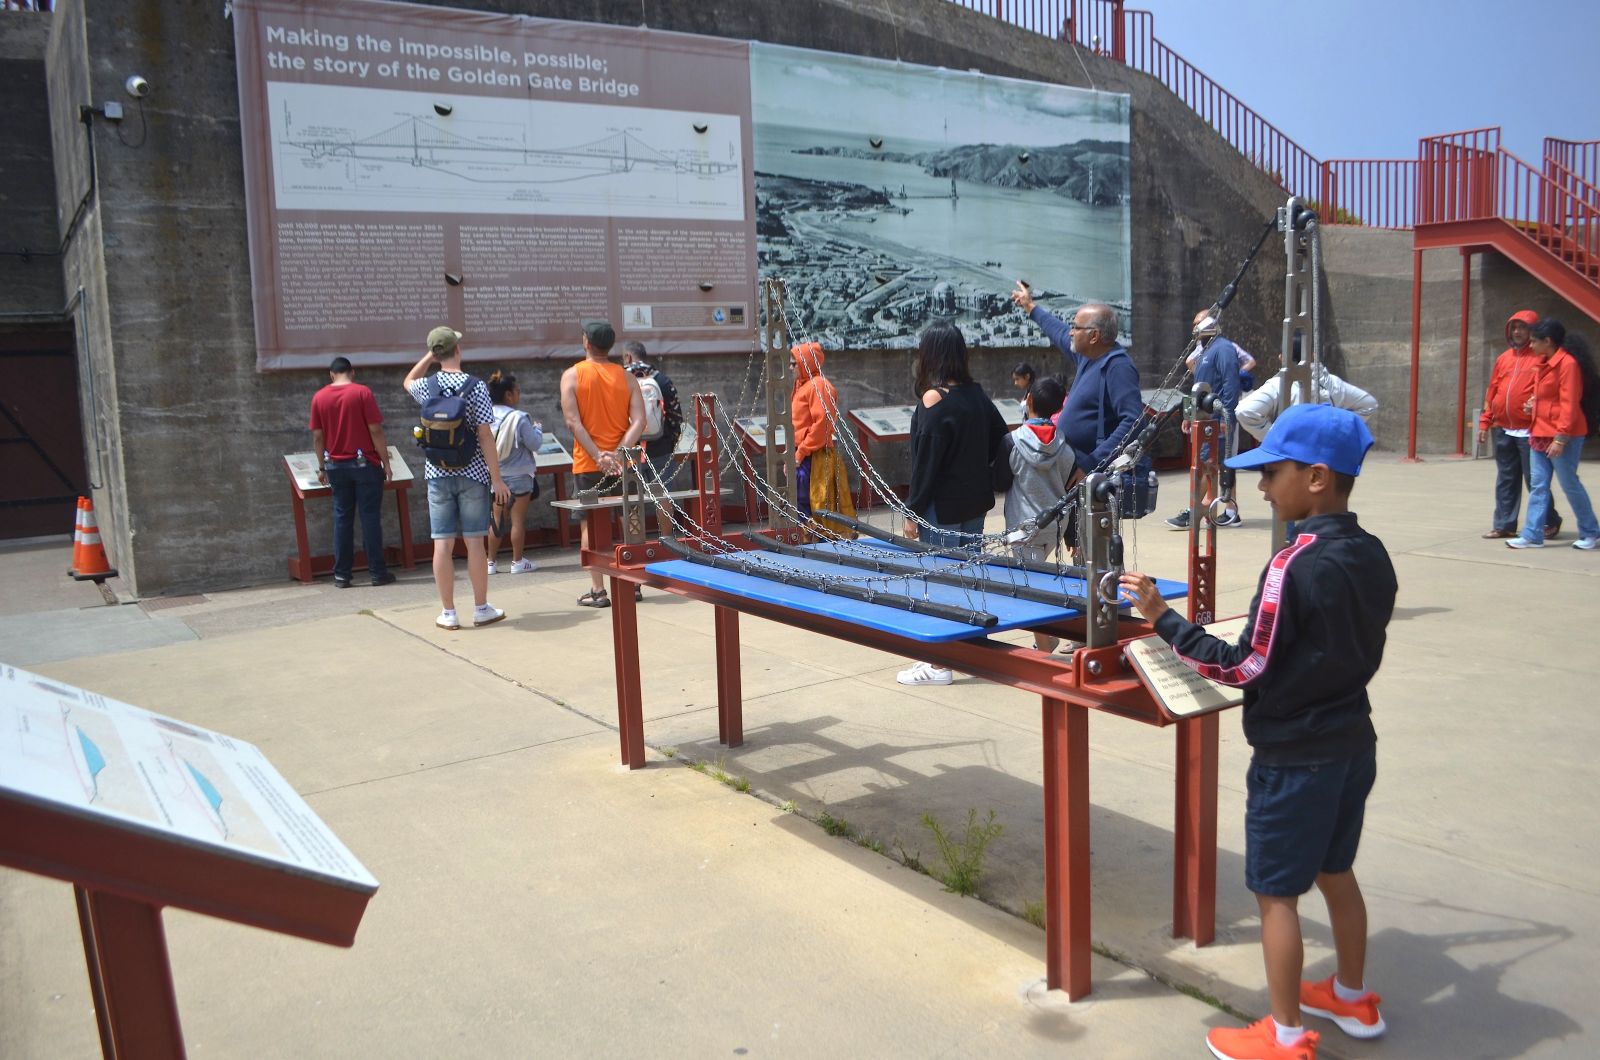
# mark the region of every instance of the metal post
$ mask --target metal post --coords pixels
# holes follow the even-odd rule
[[[1405,462],[1422,462],[1417,455],[1417,439],[1420,374],[1420,323],[1422,299],[1422,249],[1414,249],[1413,258],[1412,314],[1411,327],[1411,357],[1408,426],[1408,447]]]
[[[1088,606],[1086,616],[1086,645],[1090,648],[1106,647],[1117,642],[1119,612],[1113,588],[1111,602],[1105,598],[1102,587],[1109,577],[1113,583],[1118,572],[1112,560],[1112,538],[1114,523],[1111,506],[1118,501],[1113,478],[1098,472],[1086,477],[1081,486],[1083,497],[1079,539],[1083,548]]]
[[[1043,696],[1044,773],[1045,891],[1047,950],[1047,989],[1065,989],[1069,1000],[1078,1000],[1090,991],[1090,861],[1087,708],[1058,699]]]
[[[715,394],[694,394],[696,443],[694,457],[699,506],[698,521],[708,534],[720,537],[723,525],[720,501],[720,454],[718,436],[715,429],[717,398]]]
[[[788,327],[784,309],[786,290],[782,280],[771,278],[762,281],[763,304],[765,316],[762,338],[767,377],[766,474],[768,483],[775,487],[780,483],[789,511],[781,512],[775,509],[769,512],[769,525],[775,529],[793,527],[796,521],[788,513],[797,510],[795,444],[791,407],[794,384]],[[777,451],[777,439],[780,428],[785,442],[782,454]]]
[[[645,460],[645,452],[642,446],[621,452],[620,490],[621,494],[622,544],[642,544],[645,540],[645,499],[642,481],[638,473],[638,467]]]
[[[1315,368],[1320,358],[1320,322],[1312,313],[1321,301],[1314,297],[1313,287],[1321,280],[1310,267],[1311,241],[1317,237],[1313,222],[1307,222],[1302,216],[1303,203],[1293,195],[1279,212],[1278,225],[1284,236],[1286,267],[1284,294],[1285,304],[1281,338],[1283,359],[1279,374],[1279,412],[1291,404],[1317,400],[1312,386]],[[1270,549],[1274,554],[1286,545],[1287,523],[1274,512]]]
[[[1458,375],[1457,426],[1457,442],[1454,456],[1465,457],[1469,330],[1470,290],[1472,252],[1470,248],[1462,248],[1461,309]]]

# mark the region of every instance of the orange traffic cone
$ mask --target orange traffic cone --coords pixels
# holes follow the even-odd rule
[[[73,547],[71,563],[68,570],[69,575],[75,574],[82,560],[82,549],[84,522],[84,510],[85,498],[80,496],[76,503],[75,520],[73,534]]]
[[[79,534],[81,543],[78,547],[73,569],[70,573],[74,579],[101,582],[108,578],[117,576],[117,571],[110,567],[94,515],[92,498],[81,498],[83,525]]]

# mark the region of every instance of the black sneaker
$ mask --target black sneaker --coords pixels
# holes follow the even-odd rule
[[[352,583],[351,579],[335,576],[333,583],[335,588],[344,589],[351,587]]]
[[[1166,525],[1175,530],[1188,530],[1190,526],[1191,514],[1189,510],[1185,509],[1173,517],[1165,520]]]
[[[371,580],[371,586],[378,587],[388,585],[396,582],[396,576],[391,572],[386,572],[380,575],[374,576]]]
[[[1242,525],[1242,518],[1237,511],[1225,510],[1222,515],[1218,516],[1215,523],[1219,527],[1236,527]]]

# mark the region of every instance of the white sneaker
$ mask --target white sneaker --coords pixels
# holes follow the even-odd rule
[[[938,667],[925,662],[918,662],[909,668],[898,673],[897,682],[906,685],[950,685],[953,681],[953,674],[950,669]]]
[[[524,559],[514,561],[509,571],[512,574],[532,573],[538,569],[536,564],[530,560]]]
[[[1546,546],[1542,541],[1534,542],[1519,536],[1518,537],[1506,540],[1505,545],[1509,548],[1518,550],[1527,549],[1540,549]]]
[[[498,573],[496,561],[492,559],[487,561],[487,573],[490,575],[494,575]]]
[[[1572,543],[1573,548],[1587,551],[1596,549],[1600,544],[1600,539],[1593,537],[1581,537]]]
[[[460,625],[456,611],[449,609],[444,609],[436,619],[436,626],[449,630],[458,630]]]
[[[480,627],[497,622],[505,618],[505,611],[486,603],[480,606],[475,607],[473,621],[474,627]]]

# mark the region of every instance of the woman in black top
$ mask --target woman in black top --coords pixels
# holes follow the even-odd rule
[[[906,503],[910,510],[935,529],[921,528],[920,538],[937,548],[971,546],[981,534],[985,515],[995,504],[989,466],[1000,452],[1007,427],[993,401],[970,376],[967,347],[958,328],[948,321],[936,321],[921,334],[915,373],[916,389],[920,399],[911,418],[911,484]],[[953,678],[950,670],[919,661],[896,677],[901,684],[950,684]],[[905,519],[905,536],[919,537],[919,524],[914,518]]]
[[[911,419],[911,484],[906,506],[938,530],[923,530],[922,539],[938,548],[969,545],[981,533],[985,514],[994,507],[995,496],[991,486],[990,465],[999,453],[1007,426],[991,399],[970,375],[967,347],[958,328],[948,321],[937,321],[921,334],[915,374],[919,402]],[[918,537],[917,522],[906,519],[906,537]]]

